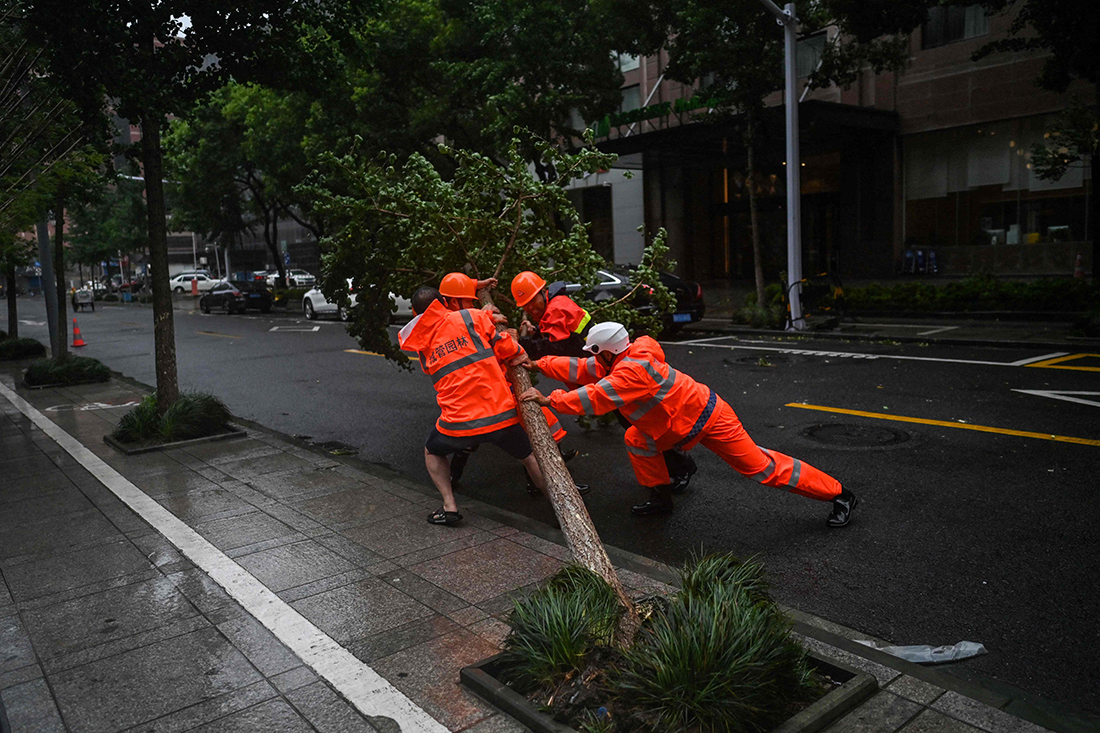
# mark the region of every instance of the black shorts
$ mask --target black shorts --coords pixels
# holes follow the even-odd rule
[[[518,460],[524,460],[533,453],[527,433],[519,423],[489,433],[460,437],[443,434],[434,426],[424,446],[431,455],[444,456],[478,446],[484,443],[494,444]]]

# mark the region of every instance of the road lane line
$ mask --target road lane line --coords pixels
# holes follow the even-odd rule
[[[318,674],[349,700],[364,715],[390,718],[397,722],[402,733],[447,733],[447,729],[414,703],[371,668],[350,653],[190,527],[130,482],[82,444],[0,382],[0,394],[56,442],[115,495],[157,530],[198,567],[209,576]]]
[[[1094,446],[1100,446],[1100,440],[1089,439],[1025,431],[1021,431],[962,423],[904,416],[881,413],[868,412],[839,408],[798,403],[789,403],[785,406],[790,407],[885,420],[963,429],[1021,437],[1034,438],[1053,441]]]
[[[1082,371],[1100,372],[1100,367],[1076,366],[1065,366],[1064,362],[1082,358],[1096,358],[1100,359],[1100,354],[1084,353],[1061,355],[1057,358],[1051,358],[1026,365],[1030,367]]]
[[[1013,389],[1012,391],[1020,393],[1051,398],[1064,401],[1100,407],[1100,402],[1096,399],[1088,400],[1081,397],[1075,397],[1072,395],[1079,395],[1091,396],[1100,398],[1100,392],[1080,391],[1046,390],[1035,390]]]
[[[924,336],[936,334],[948,331],[957,329],[959,326],[947,326],[921,332],[919,332],[915,335],[920,336]]]
[[[1012,363],[1012,366],[1024,366],[1039,362],[1045,361],[1059,357],[1068,355],[1070,352],[1055,352],[1045,355],[1023,359]]]
[[[204,335],[227,338],[239,339],[244,337],[237,335],[231,335],[214,332],[204,331],[197,331],[196,333],[200,335]]]
[[[794,349],[787,347],[773,347],[719,344],[699,342],[671,342],[662,342],[662,346],[697,346],[705,348],[721,348],[735,350],[761,350],[796,355],[835,357],[839,358],[848,357],[862,358],[867,360],[888,359],[979,365],[1002,366],[1015,366],[1011,363],[976,360],[969,360],[911,356],[887,354],[871,354],[860,352],[841,352],[801,349]]]

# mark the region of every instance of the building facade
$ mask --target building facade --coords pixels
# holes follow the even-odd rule
[[[833,271],[845,278],[880,278],[918,268],[942,275],[989,273],[1010,276],[1071,275],[1080,252],[1088,272],[1095,224],[1086,219],[1092,184],[1087,169],[1074,169],[1056,183],[1039,180],[1031,170],[1028,150],[1048,132],[1055,116],[1075,96],[1093,103],[1092,88],[1080,84],[1063,95],[1045,92],[1034,84],[1044,58],[1034,54],[995,54],[977,62],[970,60],[977,48],[1006,34],[1012,15],[987,17],[978,5],[933,8],[927,22],[909,37],[910,59],[903,72],[876,74],[867,68],[850,87],[812,90],[802,94],[800,110],[803,273]],[[573,198],[592,227],[595,246],[621,264],[637,262],[644,244],[640,227],[651,233],[664,226],[681,275],[700,281],[751,279],[753,270],[746,153],[733,126],[707,122],[707,104],[697,87],[670,82],[662,75],[668,59],[664,53],[642,59],[620,58],[625,78],[621,111],[592,125],[600,148],[621,155],[617,168],[574,184]],[[774,279],[786,266],[784,117],[781,94],[771,97],[766,142],[755,154],[755,182],[766,275]],[[826,32],[799,41],[798,70],[802,82],[814,71]]]

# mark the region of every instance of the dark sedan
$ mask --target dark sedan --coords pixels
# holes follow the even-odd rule
[[[222,282],[216,284],[205,294],[201,298],[199,302],[200,310],[204,313],[209,313],[215,309],[224,309],[226,313],[244,312],[248,310],[252,294],[245,291],[246,283],[236,283]],[[270,298],[266,309],[270,310]]]
[[[254,310],[258,310],[263,313],[269,313],[272,307],[273,298],[270,290],[264,281],[254,281],[248,281],[234,282],[231,284],[246,295],[246,308]]]
[[[666,332],[675,333],[684,325],[701,320],[706,312],[701,285],[682,279],[670,273],[661,272],[662,283],[676,296],[677,302],[676,310],[672,313],[664,315],[665,327]],[[597,271],[602,280],[586,297],[597,303],[619,299],[631,291],[631,271],[624,267],[614,267]],[[567,286],[567,293],[575,293],[580,289],[581,285],[572,283]],[[644,303],[639,303],[638,310],[644,311],[653,307]]]

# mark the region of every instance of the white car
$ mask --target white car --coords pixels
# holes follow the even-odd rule
[[[292,288],[311,287],[315,286],[316,282],[316,277],[305,270],[297,269],[290,269],[286,271],[287,286]],[[267,272],[267,283],[269,287],[275,287],[278,276],[278,272]]]
[[[306,318],[311,320],[316,319],[323,315],[335,315],[345,322],[350,317],[346,308],[338,308],[334,303],[327,300],[319,288],[313,287],[303,296],[303,308]],[[397,311],[390,320],[412,318],[411,302],[407,299],[390,293],[390,297],[397,305]],[[354,306],[357,302],[356,293],[350,292],[350,306]],[[350,290],[351,286],[350,278],[347,283]]]
[[[203,273],[181,273],[170,279],[169,283],[173,292],[178,293],[190,293],[192,289],[192,281],[197,281],[198,292],[207,292],[216,285],[220,281],[214,279]]]

